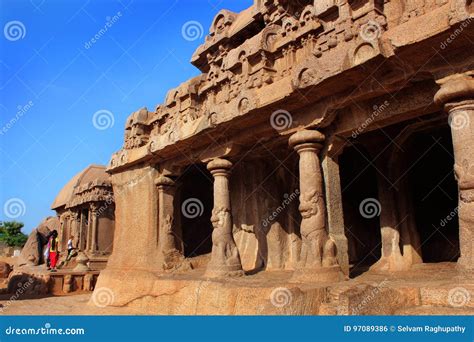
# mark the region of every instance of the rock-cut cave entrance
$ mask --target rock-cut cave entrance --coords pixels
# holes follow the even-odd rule
[[[351,266],[351,274],[355,275],[366,270],[380,258],[381,252],[381,239],[379,217],[376,212],[381,210],[374,208],[377,211],[365,213],[361,211],[361,205],[366,204],[370,211],[370,207],[378,205],[378,197],[377,176],[376,171],[371,163],[372,157],[362,145],[354,144],[345,148],[340,158],[340,167],[341,187],[343,206],[345,228],[345,232],[348,242],[349,263]]]
[[[339,159],[345,231],[348,242],[349,262],[351,266],[351,276],[355,276],[369,269],[381,256],[381,215],[384,215],[384,227],[391,227],[398,230],[400,237],[400,251],[407,264],[425,263],[456,262],[460,255],[459,240],[459,228],[457,208],[458,202],[458,190],[453,170],[454,158],[450,127],[434,117],[425,120],[386,126],[382,135],[377,130],[365,134],[345,148]],[[361,209],[362,202],[373,200],[372,211],[364,213]],[[380,196],[385,198],[380,204]],[[383,185],[384,190],[378,189]]]
[[[211,218],[213,206],[213,180],[212,176],[204,164],[194,164],[187,167],[180,179],[181,186],[180,189],[180,200],[179,207],[181,218],[182,233],[185,257],[194,257],[210,253],[212,249],[212,228]]]
[[[404,166],[401,172],[407,179],[407,195],[411,200],[411,211],[419,242],[418,251],[421,251],[421,258],[424,263],[443,262],[456,262],[459,256],[459,228],[457,208],[458,202],[458,191],[453,169],[454,161],[452,140],[449,125],[443,125],[434,128],[413,133],[404,148],[406,152]]]

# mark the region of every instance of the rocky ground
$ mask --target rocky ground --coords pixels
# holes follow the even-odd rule
[[[320,293],[324,293],[317,313],[330,315],[361,314],[372,314],[429,315],[433,314],[450,315],[474,315],[474,281],[468,280],[465,274],[457,272],[452,264],[425,264],[408,271],[390,274],[365,273],[353,279],[317,289]],[[176,302],[163,302],[163,298],[151,297],[146,303],[138,301],[139,305],[129,305],[121,307],[102,307],[95,305],[90,293],[72,295],[54,296],[39,298],[28,298],[20,300],[11,300],[11,295],[0,295],[0,306],[4,315],[129,315],[152,314],[172,314],[177,312],[163,303],[173,306],[182,301],[181,297],[176,297]],[[263,295],[276,287],[268,285],[283,275],[263,272],[243,280],[233,281],[232,288],[239,293],[240,297],[248,295],[249,284],[255,288],[253,292],[262,293],[261,304],[263,303],[261,314],[268,314],[267,309],[273,304],[271,294]],[[280,302],[275,305],[286,304],[276,313],[287,314],[294,314],[299,312],[294,306],[306,305],[300,301],[301,290],[306,291],[305,287],[295,288],[294,284],[288,284],[289,298],[284,298],[288,303]],[[238,281],[246,282],[239,288]],[[257,304],[253,302],[248,302],[249,307]],[[205,314],[212,313],[212,310],[204,310]],[[244,314],[253,312],[243,310]],[[150,310],[150,305],[155,307]],[[259,314],[259,310],[253,313]]]

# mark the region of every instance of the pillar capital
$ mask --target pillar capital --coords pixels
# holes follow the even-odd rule
[[[233,165],[231,162],[225,159],[217,158],[216,158],[212,160],[207,164],[207,168],[211,173],[212,174],[225,173],[225,174],[229,173]]]
[[[73,221],[78,221],[79,219],[79,212],[74,210],[73,212],[71,209],[70,216],[71,217]]]
[[[156,178],[154,182],[157,187],[168,187],[173,186],[175,185],[175,181],[171,178],[167,176],[163,175],[160,175],[160,176]]]
[[[289,146],[293,148],[298,152],[307,149],[311,149],[319,151],[322,147],[322,143],[325,139],[325,135],[315,130],[302,130],[292,135],[289,139]]]
[[[470,71],[468,72],[450,75],[439,80],[437,82],[440,88],[433,98],[436,104],[444,106],[445,110],[450,111],[457,108],[466,106],[474,108],[474,71]]]
[[[90,209],[93,215],[96,215],[99,210],[100,206],[99,207],[98,203],[92,202],[90,205]]]

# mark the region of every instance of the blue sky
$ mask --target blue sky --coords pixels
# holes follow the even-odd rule
[[[25,223],[25,231],[30,232],[44,217],[55,214],[49,208],[57,193],[70,178],[90,164],[107,164],[111,154],[122,147],[125,121],[130,113],[144,106],[152,110],[163,101],[167,91],[200,72],[188,62],[195,49],[203,42],[214,17],[220,9],[225,8],[238,12],[252,5],[252,0],[80,0],[0,0],[1,37],[0,46],[0,220],[17,220]],[[183,36],[182,27],[190,21],[194,22],[196,36]],[[110,120],[94,125],[93,118],[97,112]],[[91,40],[96,34],[99,38],[93,44]],[[202,36],[199,31],[199,23],[203,28]]]

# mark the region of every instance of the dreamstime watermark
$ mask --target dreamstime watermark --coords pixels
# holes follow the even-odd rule
[[[291,203],[296,199],[298,199],[300,193],[298,188],[294,192],[289,195],[288,194],[284,194],[284,199],[280,205],[266,218],[262,221],[262,223],[263,227],[267,227],[271,222],[275,220],[278,215],[287,208],[287,206]]]
[[[196,198],[188,198],[182,203],[181,210],[183,215],[187,218],[192,219],[202,215],[204,211],[204,206],[202,202],[198,199]]]
[[[369,118],[366,119],[357,129],[352,132],[352,138],[357,138],[357,136],[364,132],[367,127],[382,113],[385,111],[390,104],[389,101],[385,100],[380,106],[376,105],[373,106],[373,111]]]
[[[379,201],[377,199],[373,198],[366,198],[360,203],[359,207],[359,211],[362,217],[369,219],[373,218],[380,215],[381,211],[381,205]]]
[[[115,299],[114,293],[110,288],[104,287],[99,287],[101,288],[96,288],[93,293],[91,298],[93,303],[98,307],[103,308],[110,305],[114,302],[114,297]]]
[[[202,25],[200,22],[193,20],[184,23],[181,30],[182,36],[185,40],[190,41],[194,41],[203,37],[204,33],[204,30]]]
[[[372,20],[369,20],[368,22],[360,27],[360,33],[359,31],[360,36],[364,41],[369,42],[373,42],[377,40],[381,35],[382,33],[382,29],[381,25],[377,22]]]
[[[177,302],[171,307],[172,313],[168,311],[168,314],[178,315],[182,315],[188,313],[189,309],[195,307],[195,306],[199,300],[203,295],[201,294],[207,292],[212,291],[212,286],[216,286],[213,282],[205,281],[200,281],[198,285],[191,290],[193,292],[189,295],[183,296],[179,303]]]
[[[27,282],[23,283],[18,283],[17,285],[18,287],[15,292],[1,308],[0,306],[0,312],[2,313],[6,310],[7,310],[10,305],[21,297],[26,291],[34,282],[34,278],[29,277]]]
[[[273,290],[270,295],[270,300],[272,305],[278,308],[282,308],[291,304],[293,297],[291,291],[287,288],[281,287],[280,287],[273,289]]]
[[[10,326],[5,329],[5,334],[8,335],[85,335],[85,329],[81,328],[53,328],[50,323],[45,323],[44,327],[36,328],[17,328]]]
[[[387,282],[387,280],[383,280],[382,282],[375,287],[371,289],[357,305],[352,310],[352,315],[359,315],[361,311],[375,299],[380,293]]]
[[[105,130],[109,128],[113,127],[115,120],[113,113],[108,110],[104,109],[102,109],[96,112],[95,112],[92,118],[92,122],[95,128],[99,130]]]
[[[85,49],[89,49],[104,36],[107,32],[115,23],[119,21],[119,20],[122,16],[122,14],[119,10],[116,14],[111,17],[109,16],[106,17],[106,22],[100,30],[88,41],[84,43],[84,45]]]
[[[4,29],[4,35],[7,40],[12,41],[17,41],[24,38],[26,35],[26,28],[24,24],[20,21],[15,20],[9,22],[5,24]]]
[[[470,119],[467,113],[465,112],[454,112],[456,113],[451,113],[448,118],[448,122],[451,129],[455,130],[459,130],[468,127],[470,123]]]
[[[7,133],[24,115],[34,106],[34,102],[30,100],[27,104],[23,105],[18,105],[17,107],[17,111],[14,117],[11,118],[0,130],[0,135],[3,135]]]
[[[453,211],[452,211],[444,218],[440,221],[440,226],[443,227],[445,226],[458,215],[459,208],[457,207],[455,207]]]
[[[15,219],[25,215],[26,211],[26,207],[25,203],[22,199],[18,198],[11,198],[5,202],[4,205],[3,209],[4,213],[8,218]]]
[[[454,307],[462,307],[466,305],[470,302],[471,298],[471,294],[470,293],[466,288],[460,287],[455,287],[448,292],[448,304]]]
[[[456,28],[454,32],[444,41],[440,44],[440,49],[444,50],[445,49],[460,35],[463,33],[464,29],[465,29],[471,24],[474,19],[474,18],[470,17],[463,21],[458,28]]]
[[[270,123],[273,128],[278,131],[290,128],[292,126],[293,120],[291,113],[285,110],[281,109],[274,111],[271,115],[270,119]]]

